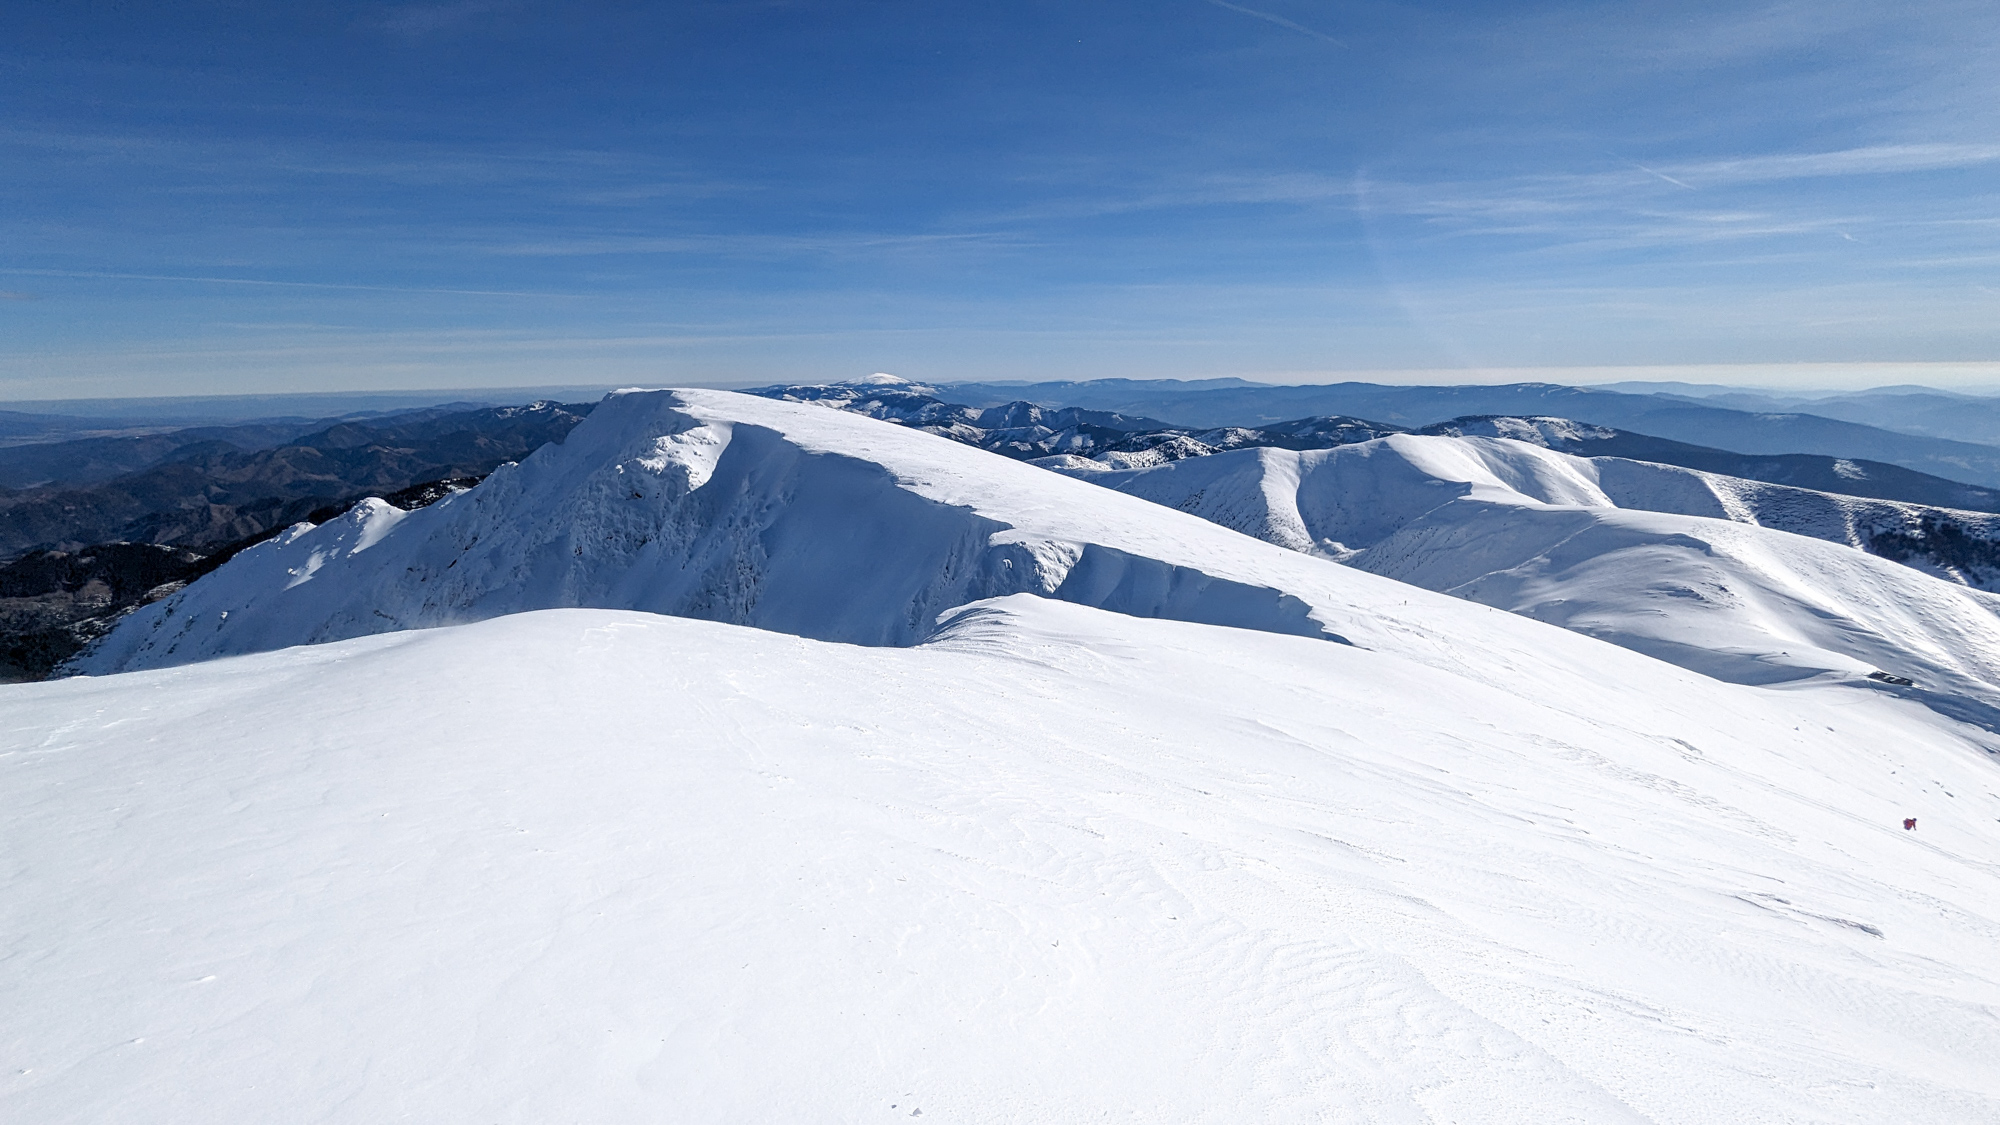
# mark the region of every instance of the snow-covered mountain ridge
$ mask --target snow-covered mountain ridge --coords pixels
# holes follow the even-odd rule
[[[1198,515],[1272,543],[1579,631],[1725,679],[1754,684],[1789,679],[1855,659],[1974,706],[1957,712],[1993,724],[2000,699],[2000,598],[1840,545],[1873,503],[1613,458],[1579,458],[1510,439],[1405,435],[1321,451],[1248,450],[1128,472],[1081,471],[1080,478]],[[1766,521],[1819,533],[1815,539],[1760,525]]]
[[[1471,416],[1425,426],[1411,432],[1429,435],[1504,437],[1586,457],[1608,456],[1671,465],[1738,478],[1850,496],[1915,504],[1928,508],[1983,513],[2000,512],[2000,491],[1950,480],[1887,463],[1860,458],[1804,454],[1741,454],[1563,418],[1531,416]]]
[[[1982,513],[2000,513],[2000,490],[1967,484],[1880,461],[1815,454],[1745,454],[1552,416],[1469,415],[1410,428],[1340,415],[1208,428],[1179,426],[1110,412],[1046,407],[1022,399],[984,408],[948,402],[946,389],[887,378],[860,382],[766,387],[748,393],[790,401],[809,402],[908,425],[1009,456],[1027,459],[1047,457],[1084,459],[1045,461],[1049,466],[1075,470],[1136,468],[1241,448],[1321,449],[1399,433],[1439,436],[1500,436],[1584,456],[1612,456],[1683,467],[1749,480],[1949,510]]]
[[[942,611],[982,598],[1027,591],[1125,612],[1339,639],[1346,573],[1145,503],[914,431],[855,416],[725,392],[674,391],[614,395],[565,441],[492,475],[476,489],[413,513],[366,502],[335,522],[294,531],[243,553],[209,579],[138,612],[76,664],[77,670],[102,673],[564,606],[646,609],[864,644],[910,644],[928,634]]]
[[[1425,436],[1504,438],[1587,457],[1613,457],[1697,470],[1707,479],[1736,478],[1716,486],[1735,497],[1728,505],[1701,504],[1698,513],[1758,523],[1845,544],[1986,590],[2000,586],[2000,492],[1941,479],[1886,463],[1810,455],[1742,455],[1554,417],[1472,416],[1411,429],[1346,417],[1307,418],[1262,426],[1191,430],[1110,414],[1096,415],[1102,426],[1081,420],[1089,411],[1044,409],[1023,401],[983,409],[946,403],[937,387],[897,382],[771,387],[751,394],[821,405],[891,421],[1073,475],[1092,472],[1148,468],[1181,460],[1248,448],[1325,449],[1407,432]]]
[[[1624,457],[1579,457],[1575,472],[1598,483],[1601,492],[1587,494],[1582,502],[1677,514],[1700,515],[1769,527],[1861,549],[1954,582],[1989,591],[2000,586],[2000,515],[1836,494]],[[1519,442],[1560,453],[1615,432],[1555,418],[1481,418],[1432,427],[1408,437],[1495,438]],[[1101,462],[1054,456],[1034,463],[1088,480],[1109,467]],[[1252,534],[1291,545],[1295,536]],[[1124,478],[1106,476],[1099,482],[1122,488]]]
[[[1424,595],[1406,583],[1485,601],[1736,681],[1769,682],[1828,675],[1858,682],[1876,671],[1917,681],[1909,691],[1988,721],[2000,691],[2000,621],[1979,595],[1852,550],[1722,520],[1621,511],[1563,455],[1514,442],[1400,436],[1316,453],[1246,450],[1083,482],[867,417],[725,392],[673,391],[614,395],[569,436],[462,494],[409,514],[376,503],[245,551],[212,576],[136,612],[71,666],[96,675],[556,607],[629,608],[751,625],[825,640],[900,646],[923,640],[947,610],[982,599],[1026,592],[1120,612],[1394,647],[1413,621],[1396,606]],[[1320,466],[1298,496],[1323,496],[1343,539],[1283,513],[1289,471]],[[1394,451],[1417,450],[1452,464],[1483,448],[1493,460],[1464,504],[1445,504],[1470,486],[1444,479],[1467,467],[1411,462]],[[1495,473],[1534,476],[1535,499],[1507,488]],[[1324,560],[1366,546],[1356,561],[1393,582]],[[1209,479],[1173,505],[1137,486],[1149,480],[1179,495]]]

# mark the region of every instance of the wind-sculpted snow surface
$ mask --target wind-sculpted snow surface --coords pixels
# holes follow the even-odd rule
[[[752,625],[820,639],[879,645],[910,645],[930,633],[942,612],[982,598],[1029,592],[1127,613],[1345,640],[1330,618],[1347,575],[1144,503],[902,427],[807,406],[720,392],[630,392],[611,397],[564,441],[499,471],[471,491],[409,514],[372,501],[320,527],[301,526],[241,554],[210,577],[133,615],[72,667],[78,672],[107,673],[559,607],[627,608]]]
[[[973,605],[916,648],[858,647],[635,612],[559,610],[125,676],[0,687],[0,1120],[54,1125],[164,1122],[1143,1121],[1147,1122],[1812,1123],[1980,1125],[2000,1119],[2000,800],[1989,736],[1890,696],[1824,684],[1741,688],[1486,608],[1419,592],[1384,610],[1376,650],[1101,612],[1027,595]],[[388,548],[415,512],[361,553]]]
[[[1723,679],[1766,684],[1831,672],[1865,675],[1876,670],[1917,681],[1915,692],[1958,715],[1992,724],[2000,714],[2000,598],[1844,546],[1858,512],[1883,503],[1766,485],[1645,462],[1575,457],[1516,441],[1402,435],[1323,451],[1248,450],[1135,471],[1078,473],[1083,479],[1188,512],[1285,547],[1577,630]],[[1758,524],[1822,533],[1825,541]]]

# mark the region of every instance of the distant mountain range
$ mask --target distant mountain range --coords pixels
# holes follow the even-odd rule
[[[762,397],[820,405],[890,421],[1024,461],[1058,455],[1104,458],[1122,469],[1236,448],[1266,446],[1300,449],[1322,448],[1399,432],[1400,428],[1349,418],[1310,418],[1258,428],[1228,427],[1197,431],[1174,427],[1154,419],[1078,408],[1045,408],[1021,400],[984,408],[943,401],[937,388],[912,383],[769,386],[747,392]]]
[[[1159,418],[1180,427],[1256,426],[1313,415],[1340,415],[1414,428],[1456,418],[1481,415],[1561,417],[1711,448],[1758,455],[1807,454],[1884,462],[1942,478],[2000,488],[2000,447],[1909,433],[1809,413],[1743,411],[1685,398],[1530,383],[1495,386],[1394,386],[1360,383],[1301,386],[1270,386],[1231,381],[1192,386],[1172,380],[1108,380],[1019,384],[957,383],[939,388],[946,396],[978,407],[1019,399],[1045,406],[1072,406]]]
[[[65,435],[261,423],[328,423],[334,421],[367,421],[434,408],[471,409],[522,404],[531,401],[594,402],[612,387],[608,385],[584,384],[563,386],[254,394],[36,400],[8,402],[0,412],[0,442],[23,439],[46,440]]]
[[[342,422],[267,448],[246,450],[224,441],[204,438],[179,447],[146,468],[78,487],[52,486],[0,492],[0,558],[34,548],[66,549],[119,540],[207,548],[289,524],[326,505],[373,491],[391,491],[434,479],[481,475],[567,433],[591,408],[543,402],[526,406],[457,411],[424,411],[372,423]]]
[[[269,423],[220,427],[197,427],[154,433],[83,437],[0,447],[0,489],[15,490],[62,485],[89,485],[137,472],[176,458],[231,451],[245,452],[283,444],[326,426],[325,420],[313,423]]]
[[[1404,434],[1320,451],[1242,450],[1133,470],[1076,472],[1070,475],[1215,522],[1274,544],[1600,637],[1721,679],[1766,684],[1800,677],[1793,660],[1802,652],[1855,642],[1853,623],[1864,619],[1892,641],[1874,657],[1887,676],[1914,677],[1928,692],[1955,681],[1954,700],[1928,699],[1951,713],[1986,723],[2000,722],[2000,662],[1980,654],[2000,599],[1968,591],[2000,585],[2000,516],[1958,515],[1986,538],[1984,563],[1956,569],[1938,552],[1890,559],[1949,581],[1942,583],[1885,571],[1873,540],[1884,533],[1921,542],[1924,518],[1938,513],[1613,457],[1585,458],[1555,451],[1542,441],[1455,434]]]
[[[1796,488],[1974,512],[2000,512],[2000,492],[1872,460],[1811,454],[1761,455],[1738,453],[1558,418],[1470,416],[1413,428],[1348,416],[1296,418],[1270,424],[1199,429],[1173,426],[1133,415],[1069,407],[1045,408],[1020,400],[979,408],[944,401],[939,396],[961,390],[908,383],[770,387],[751,392],[760,396],[819,404],[896,422],[1019,459],[1081,458],[1107,469],[1141,468],[1239,448],[1324,449],[1400,433],[1511,437],[1586,457],[1618,457],[1659,463]],[[1049,467],[1090,469],[1066,461]]]
[[[1918,386],[1886,387],[1832,396],[1802,396],[1675,383],[1624,383],[1595,389],[1656,395],[1751,412],[1803,412],[1894,431],[1983,444],[2000,445],[2000,398],[1988,395],[1967,395]]]

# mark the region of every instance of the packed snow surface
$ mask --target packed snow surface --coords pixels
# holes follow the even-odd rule
[[[2000,597],[1853,549],[1858,519],[1889,502],[1848,498],[1620,458],[1583,458],[1501,438],[1397,435],[1323,451],[1245,450],[1126,472],[1083,472],[1079,478],[1193,514],[1288,548],[1567,627],[1730,681],[1768,683],[1836,672],[1881,672],[1917,681],[1919,694],[1958,715],[1993,725],[2000,709]]]
[[[547,611],[127,675],[0,688],[0,1119],[46,1124],[180,1121],[1170,1121],[1970,1123],[2000,1121],[2000,799],[1988,736],[1897,697],[1826,682],[1740,687],[1483,607],[1415,591],[1410,607],[1379,608],[1373,648],[1111,613],[1024,594],[974,604],[915,647],[862,647],[631,611]],[[344,542],[384,551],[397,527],[359,523]],[[1362,597],[1384,580],[1349,573]]]

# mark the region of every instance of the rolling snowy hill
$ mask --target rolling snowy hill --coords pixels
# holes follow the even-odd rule
[[[1949,580],[1990,591],[2000,586],[2000,516],[1984,510],[1965,510],[1800,487],[1639,455],[1657,440],[1557,418],[1486,417],[1462,419],[1425,428],[1411,437],[1501,438],[1574,455],[1591,464],[1570,466],[1575,472],[1598,479],[1608,501],[1622,507],[1727,518],[1857,547]],[[1133,464],[1096,457],[1058,455],[1034,460],[1033,464],[1090,479],[1101,470],[1147,468],[1167,463],[1167,458]],[[1162,500],[1180,508],[1186,496],[1163,484]],[[1101,481],[1128,491],[1127,476],[1106,476]],[[1223,473],[1242,474],[1249,463],[1237,459]],[[1481,444],[1481,449],[1507,458],[1506,448]],[[1252,524],[1238,528],[1272,539]],[[1630,454],[1608,451],[1637,446]],[[1511,455],[1536,460],[1536,454],[1517,453]],[[1190,481],[1206,475],[1193,471]]]
[[[1842,544],[1866,534],[1878,502],[1832,496],[1615,458],[1579,458],[1511,439],[1401,435],[1324,451],[1249,450],[1126,472],[1076,470],[1081,478],[1193,514],[1282,546],[1573,629],[1727,680],[1766,684],[1836,670],[1876,671],[1917,681],[1916,693],[1962,717],[1993,725],[2000,717],[2000,596],[1936,578]]]
[[[1973,512],[2000,512],[2000,492],[1864,458],[1836,457],[1814,454],[1739,454],[1561,418],[1488,416],[1456,419],[1423,427],[1417,433],[1447,436],[1503,436],[1586,457],[1607,456],[1679,466],[1732,477],[1825,492]]]

